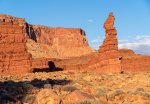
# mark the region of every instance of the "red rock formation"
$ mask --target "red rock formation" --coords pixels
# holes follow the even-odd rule
[[[87,42],[84,31],[80,29],[70,28],[51,28],[43,26],[35,26],[25,23],[25,19],[12,17],[13,16],[4,15],[0,15],[0,74],[2,73],[6,73],[10,74],[15,73],[24,73],[32,71],[31,68],[47,68],[51,67],[48,64],[48,59],[44,59],[41,55],[38,59],[32,59],[31,61],[31,55],[27,52],[26,45],[27,39],[30,38],[41,45],[41,49],[42,48],[46,50],[45,52],[49,52],[51,54],[48,49],[52,48],[53,50],[51,51],[57,51],[59,55],[58,55],[57,59],[59,57],[66,57],[79,56],[85,54],[86,54],[92,51]]]
[[[49,68],[48,62],[49,60],[45,58],[35,58],[37,59],[32,59],[32,69],[38,68],[37,69],[39,68],[40,69],[46,68]]]
[[[88,44],[87,40],[85,36],[85,32],[82,29],[78,28],[52,28],[44,26],[39,26],[33,25],[32,28],[34,30],[30,30],[33,31],[29,34],[32,36],[30,36],[31,38],[39,43],[44,44],[46,44],[50,46],[54,45],[57,46],[73,47],[84,47],[88,46]],[[33,38],[36,37],[35,39]],[[67,38],[67,42],[66,40]]]
[[[42,53],[45,53],[43,54],[50,53],[46,55],[54,55],[53,53],[49,52],[49,49],[57,53],[57,58],[63,57],[67,57],[78,56],[90,53],[92,50],[89,46],[85,36],[85,32],[84,31],[80,29],[70,28],[51,28],[43,26],[39,26],[31,25],[26,23],[25,19],[12,17],[13,16],[4,15],[0,15],[0,74],[9,74],[22,73],[20,74],[33,71],[30,69],[39,68],[47,68],[51,67],[48,64],[48,59],[43,58],[43,56],[36,53],[35,54],[39,55],[39,59],[32,59],[31,55],[27,51],[26,44],[28,39],[30,38],[39,44],[40,48],[46,50]],[[35,50],[37,49],[32,49]]]
[[[143,71],[150,71],[150,56],[139,56],[141,57],[137,56],[139,57],[125,58],[123,57],[122,61],[121,62],[121,70],[125,72],[129,72],[128,71],[132,72]]]
[[[121,70],[125,72],[131,71],[130,72],[145,71],[149,71],[150,69],[150,63],[149,65],[150,61],[150,56],[146,56],[137,54],[132,51],[133,50],[127,49],[120,49],[119,52],[120,52],[122,56],[121,63]]]
[[[150,57],[135,54],[132,50],[122,49],[123,50],[118,50],[117,32],[114,26],[114,21],[115,19],[112,13],[110,13],[109,16],[104,25],[104,27],[106,30],[106,37],[103,43],[100,47],[99,52],[95,52],[91,53],[92,49],[89,46],[85,36],[85,32],[81,29],[69,28],[53,28],[42,26],[38,26],[27,24],[24,19],[18,18],[13,17],[5,15],[0,15],[0,74],[21,74],[25,73],[30,72],[35,68],[39,69],[48,68],[53,68],[56,64],[56,67],[60,68],[67,70],[92,70],[100,72],[107,72],[136,71],[146,71],[150,70]],[[28,44],[32,50],[32,52],[29,50],[33,55],[33,58],[27,51],[26,44],[27,46],[27,40],[32,40],[36,44],[33,49],[33,44]],[[59,59],[48,59],[55,55]],[[37,51],[37,47],[40,52],[42,51],[42,55]],[[52,60],[52,64],[49,63],[49,60]],[[75,58],[69,58],[73,56]]]
[[[117,33],[115,28],[114,25],[115,17],[114,19],[113,13],[110,13],[105,23],[104,22],[104,27],[106,31],[106,35],[105,35],[106,37],[103,43],[100,47],[99,52],[99,57],[94,59],[89,63],[90,65],[89,67],[94,70],[96,70],[100,72],[119,72],[121,67],[120,62],[121,64],[120,56],[121,58],[121,54],[118,51],[118,41],[116,35],[117,37]]]
[[[115,19],[112,13],[110,13],[109,16],[104,24],[104,27],[106,31],[106,37],[103,43],[100,47],[99,52],[102,53],[108,51],[116,50],[117,52],[118,48],[118,43],[116,35],[117,35],[116,28],[115,30],[114,23]]]
[[[123,56],[127,55],[131,55],[135,54],[133,50],[129,49],[119,49],[119,51],[122,55]]]
[[[85,36],[85,32],[82,29],[78,28],[52,28],[44,26],[30,25],[28,31],[29,29],[29,37],[35,41],[36,43],[40,43],[40,46],[46,54],[47,53],[55,54],[52,56],[56,56],[53,58],[74,57],[80,56],[91,53],[92,51],[92,50],[88,44],[88,42]],[[29,52],[34,53],[36,52],[30,51],[32,47],[29,49]],[[48,58],[52,58],[49,56],[47,55]],[[45,57],[44,54],[43,57]],[[32,55],[35,56],[37,55]]]
[[[7,15],[0,15],[0,74],[7,73],[7,74],[17,73],[22,73],[29,72],[31,69],[31,56],[26,50],[26,45],[25,47],[26,40],[25,36],[26,32],[26,24],[24,19],[12,17]]]

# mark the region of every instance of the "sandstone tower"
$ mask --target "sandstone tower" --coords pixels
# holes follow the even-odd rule
[[[106,37],[103,43],[100,47],[99,52],[101,53],[109,51],[115,51],[113,50],[118,51],[118,43],[117,39],[116,35],[117,37],[117,32],[115,26],[114,28],[114,23],[115,19],[113,15],[113,13],[110,13],[105,23],[104,22],[104,26],[106,33]]]

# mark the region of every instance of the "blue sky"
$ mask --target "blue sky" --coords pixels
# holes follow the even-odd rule
[[[119,43],[119,47],[122,48],[127,48],[127,47],[134,50],[138,53],[146,54],[150,55],[150,0],[0,0],[0,13],[3,14],[7,14],[18,17],[22,17],[26,19],[28,23],[34,24],[38,24],[43,25],[55,27],[78,27],[83,29],[86,33],[86,35],[90,45],[94,48],[98,48],[101,43],[102,45],[102,42],[105,36],[105,30],[103,29],[103,25],[109,13],[109,12],[113,12],[116,19],[115,24],[115,26],[117,30]]]

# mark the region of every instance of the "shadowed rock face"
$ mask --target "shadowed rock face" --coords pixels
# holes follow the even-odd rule
[[[99,52],[102,53],[108,51],[116,50],[117,52],[118,48],[118,41],[116,35],[117,37],[117,32],[114,26],[114,23],[115,19],[112,13],[110,13],[105,23],[104,22],[104,26],[106,33],[106,37],[103,43],[100,47]]]

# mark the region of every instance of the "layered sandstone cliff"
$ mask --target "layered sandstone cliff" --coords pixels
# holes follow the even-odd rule
[[[26,23],[25,19],[13,17],[8,15],[0,15],[0,74],[14,74],[18,73],[19,74],[23,74],[29,72],[33,72],[31,71],[35,68],[48,68],[50,67],[48,58],[64,58],[77,57],[88,54],[93,51],[92,50],[89,46],[87,40],[85,36],[85,32],[81,29],[77,28],[52,28],[44,26],[31,25],[27,23]]]
[[[94,52],[84,56],[73,58],[65,59],[61,59],[51,60],[55,63],[56,67],[59,67],[65,70],[75,70],[73,71],[80,70],[85,70],[83,71],[91,70],[100,72],[104,73],[109,72],[122,72],[122,71],[126,72],[130,71],[134,72],[139,71],[145,71],[150,70],[150,57],[146,56],[140,55],[135,54],[132,50],[124,49],[118,50],[118,46],[117,35],[116,28],[115,30],[114,23],[115,19],[112,13],[110,13],[105,23],[104,22],[104,27],[106,30],[106,37],[104,42],[100,47],[99,52]],[[36,40],[34,41],[39,41],[39,44],[41,44],[40,38],[36,38],[40,40]],[[49,42],[45,43],[50,45],[50,44]],[[51,43],[55,45],[57,43]]]
[[[26,24],[25,20],[21,18],[17,18],[6,15],[0,15],[0,74],[4,72],[7,73],[21,73],[30,72],[31,70],[31,55],[27,52],[26,47],[26,42],[27,40],[25,34],[26,36]]]
[[[64,58],[73,57],[77,57],[88,54],[92,52],[92,50],[88,44],[88,42],[86,38],[85,33],[82,29],[78,28],[54,28],[43,26],[33,25],[29,25],[28,30],[29,31],[28,33],[31,40],[29,40],[27,44],[28,48],[28,52],[30,52],[33,56],[33,57],[37,58],[41,57],[52,58]],[[32,44],[32,48],[31,46]],[[33,49],[34,47],[34,51]],[[35,41],[32,41],[33,40]],[[38,48],[39,47],[41,48]]]
[[[132,50],[124,49],[118,50],[117,32],[114,26],[115,19],[112,13],[110,13],[105,23],[104,22],[104,27],[106,31],[106,37],[98,52],[93,52],[93,50],[89,47],[88,42],[85,36],[85,32],[81,29],[77,28],[52,28],[44,26],[32,25],[26,23],[25,19],[12,17],[7,15],[0,15],[0,74],[22,74],[30,72],[34,69],[49,69],[56,65],[58,68],[66,70],[92,70],[100,72],[107,72],[136,71],[146,71],[150,70],[150,57],[142,55],[135,54]]]
[[[119,52],[120,52],[122,56],[121,63],[121,71],[127,72],[128,71],[132,72],[143,71],[149,71],[150,69],[150,56],[146,56],[134,53],[132,50],[126,49],[120,49]]]

